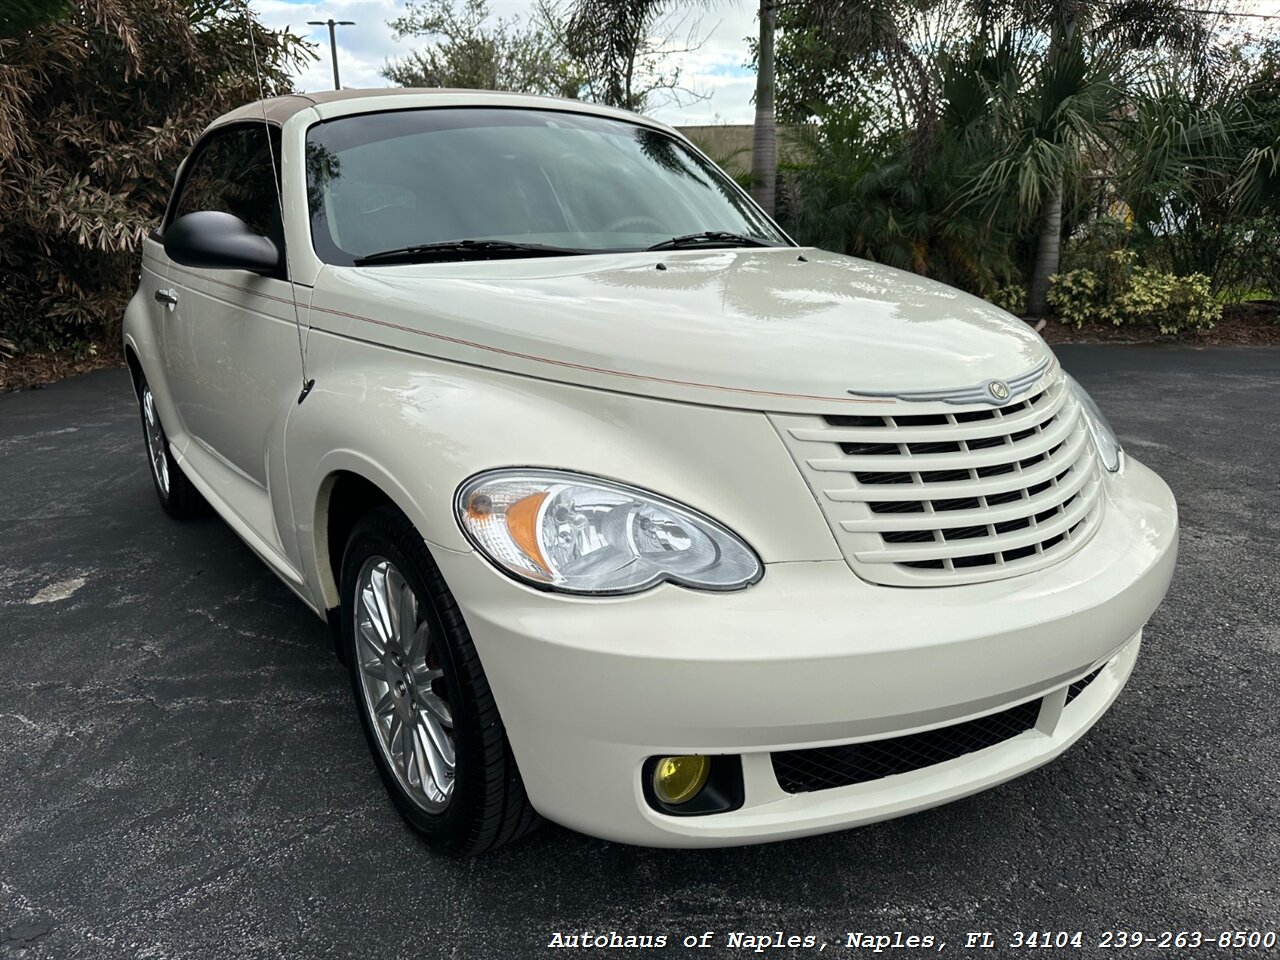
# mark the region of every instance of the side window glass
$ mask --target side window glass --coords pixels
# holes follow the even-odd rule
[[[212,210],[233,214],[245,222],[253,232],[271,238],[283,251],[284,239],[275,176],[266,130],[261,126],[244,126],[229,129],[213,136],[194,159],[174,208],[174,218],[196,211]],[[279,133],[272,129],[272,139],[278,164]]]

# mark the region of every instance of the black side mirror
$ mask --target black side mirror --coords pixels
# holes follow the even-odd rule
[[[254,234],[244,222],[232,214],[214,211],[198,211],[178,217],[164,233],[164,249],[170,260],[185,266],[215,269],[242,269],[264,275],[274,275],[280,273],[281,253],[269,238]]]

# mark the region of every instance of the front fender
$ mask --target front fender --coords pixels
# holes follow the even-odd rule
[[[289,417],[285,446],[296,525],[307,576],[331,605],[336,601],[328,568],[325,520],[329,488],[337,471],[353,472],[377,486],[402,509],[433,548],[461,552],[471,551],[454,515],[453,502],[458,485],[478,471],[515,466],[553,467],[606,477],[655,491],[711,515],[742,535],[767,562],[838,559],[841,555],[803,480],[764,414],[658,400],[562,384],[411,354],[312,330],[307,359],[316,384],[308,397]]]

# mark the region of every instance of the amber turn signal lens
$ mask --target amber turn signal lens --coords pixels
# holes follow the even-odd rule
[[[537,520],[540,508],[548,495],[545,491],[529,495],[509,505],[506,510],[506,521],[509,533],[518,547],[545,572],[549,573],[549,565],[540,545],[537,533]]]
[[[672,805],[680,805],[694,798],[702,789],[706,783],[710,769],[709,757],[696,755],[659,758],[654,771],[653,784],[655,793],[662,802]]]

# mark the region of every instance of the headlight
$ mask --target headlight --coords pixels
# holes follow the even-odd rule
[[[1095,446],[1106,469],[1111,472],[1116,472],[1120,469],[1122,461],[1122,448],[1114,431],[1093,399],[1075,379],[1067,375],[1067,380],[1081,404],[1084,416]]]
[[[620,594],[640,592],[665,581],[699,589],[724,591],[745,587],[759,580],[764,569],[753,551],[731,531],[710,518],[658,495],[606,480],[559,471],[514,469],[489,472],[473,477],[459,488],[455,507],[461,527],[480,552],[506,572],[523,581],[549,589],[578,594]]]

